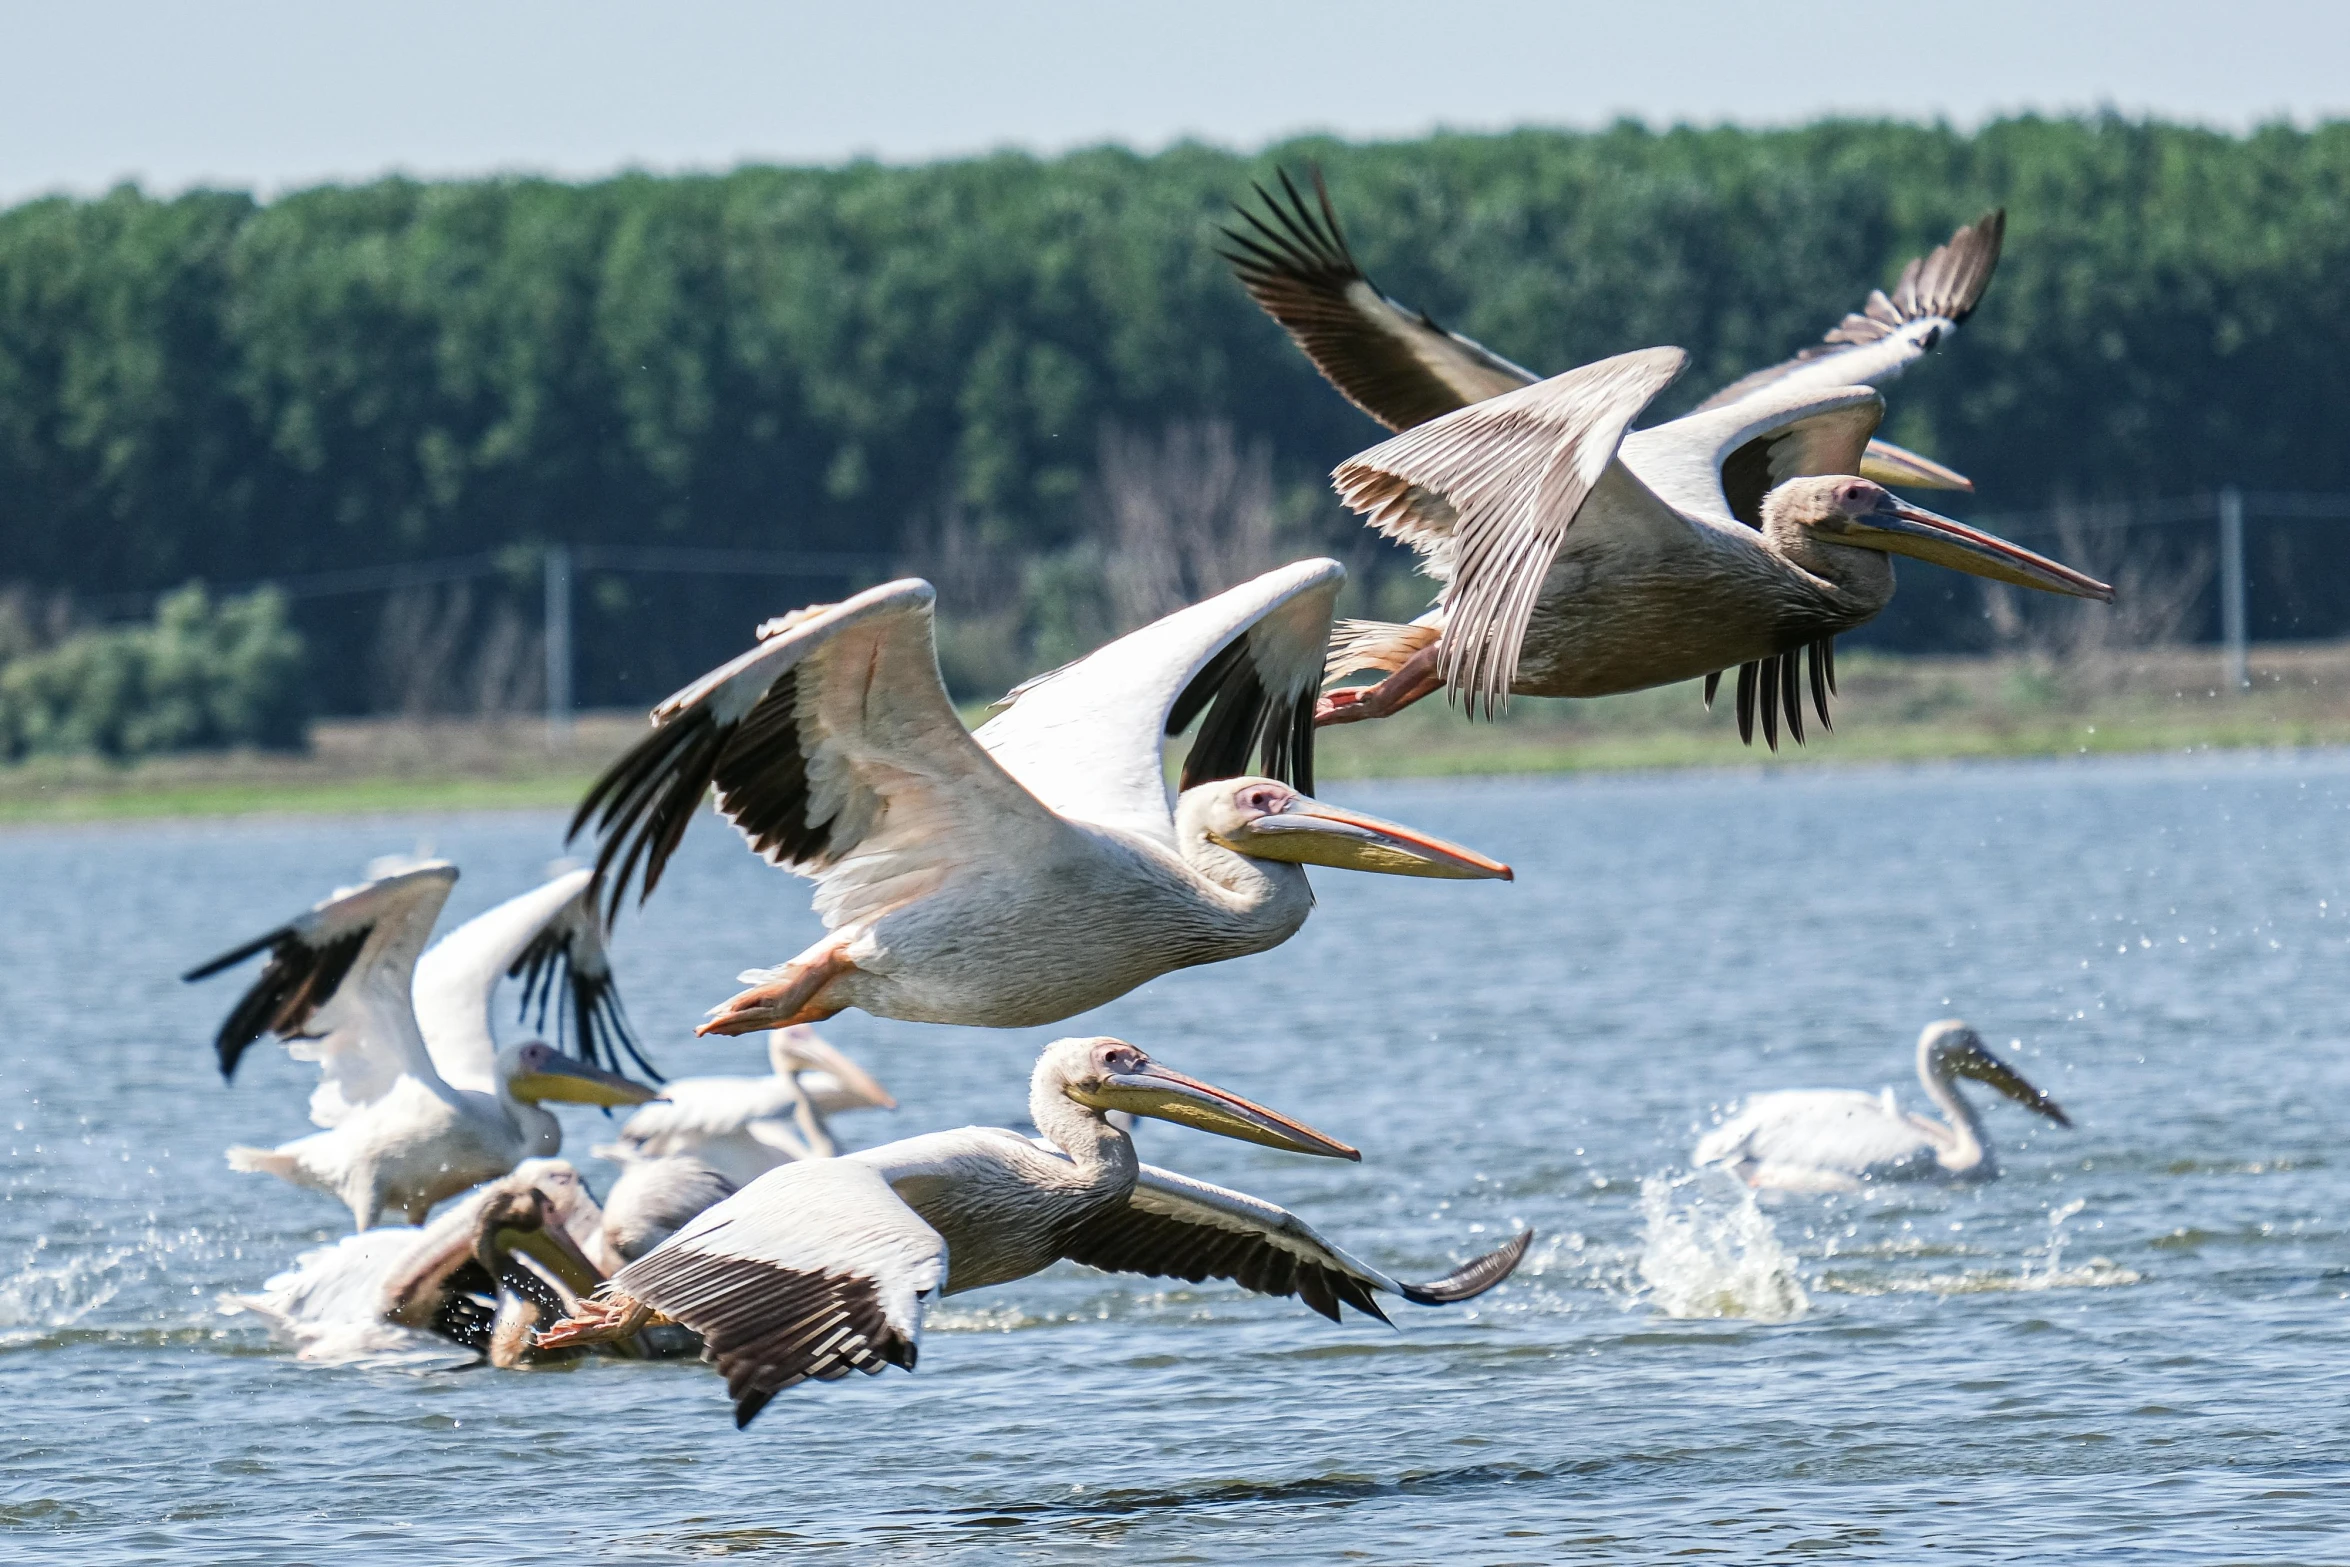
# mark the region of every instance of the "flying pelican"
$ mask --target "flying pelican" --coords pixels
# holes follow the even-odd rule
[[[1873,618],[1895,591],[1891,555],[1908,555],[2000,582],[2109,601],[2108,585],[1980,530],[1911,505],[1854,471],[1883,406],[1870,387],[1815,390],[1792,377],[1719,407],[1627,434],[1632,420],[1687,362],[1677,347],[1623,354],[1473,405],[1412,429],[1341,464],[1333,478],[1341,498],[1379,531],[1411,545],[1445,587],[1438,606],[1409,627],[1351,623],[1331,651],[1334,678],[1366,667],[1393,671],[1377,687],[1329,693],[1323,717],[1384,716],[1448,684],[1491,713],[1511,694],[1590,697],[1686,680],[1743,665],[1739,687],[1740,732],[1750,735],[1758,697],[1765,735],[1775,749],[1780,708],[1801,738],[1797,652]],[[1812,664],[1812,697],[1825,718],[1830,664]],[[1754,678],[1763,659],[1776,659],[1771,682]]]
[[[1535,383],[1540,377],[1380,292],[1354,260],[1318,168],[1311,171],[1320,211],[1310,210],[1285,171],[1280,176],[1286,201],[1257,186],[1265,214],[1237,208],[1249,231],[1224,230],[1235,249],[1224,253],[1247,290],[1349,402],[1398,433],[1473,404]],[[1873,290],[1861,311],[1845,315],[1818,344],[1718,391],[1696,410],[1704,414],[1762,394],[1881,386],[1936,347],[1973,313],[1990,281],[2004,241],[2005,211],[1995,209],[1905,267],[1891,295]],[[1359,621],[1344,628],[1332,678],[1372,669],[1404,673],[1369,693],[1335,690],[1320,713],[1325,724],[1384,715],[1432,691],[1441,613],[1407,627]],[[1741,659],[1738,690],[1741,737],[1751,742],[1758,701],[1768,742],[1776,749],[1778,708],[1785,702],[1791,735],[1802,741],[1796,662],[1808,653],[1813,702],[1824,725],[1834,678],[1832,633],[1803,646]],[[1732,512],[1749,527],[1761,527],[1760,503],[1770,483],[1821,468],[1782,448],[1777,433],[1766,432],[1722,459]],[[1880,484],[1972,490],[1972,482],[1946,467],[1872,436],[1849,470]],[[1511,689],[1530,695],[1581,696],[1635,688],[1574,679],[1544,681],[1528,670]],[[1650,479],[1638,443],[1627,442],[1623,456],[1635,474]],[[1710,706],[1720,669],[1705,672]]]
[[[1696,1165],[1721,1165],[1753,1187],[1803,1191],[1853,1191],[1869,1180],[1978,1181],[1999,1173],[1974,1108],[1956,1089],[1954,1078],[1972,1078],[2063,1127],[2072,1124],[2060,1106],[1988,1050],[1974,1030],[1955,1018],[1927,1025],[1918,1041],[1916,1067],[1920,1082],[1947,1119],[1899,1110],[1890,1086],[1877,1096],[1854,1090],[1783,1090],[1759,1096],[1699,1141],[1693,1157]]]
[[[295,920],[191,970],[184,978],[200,980],[266,950],[270,960],[219,1031],[216,1047],[223,1078],[231,1078],[245,1049],[266,1031],[286,1040],[295,1058],[319,1062],[323,1076],[311,1099],[311,1119],[325,1130],[272,1149],[231,1147],[231,1168],[266,1172],[337,1197],[350,1207],[357,1229],[369,1229],[388,1208],[419,1225],[435,1203],[506,1172],[561,1134],[537,1102],[551,1099],[607,1105],[642,1103],[656,1090],[563,1054],[540,1040],[517,1043],[495,1053],[486,1088],[453,1087],[435,1067],[420,1029],[412,985],[419,954],[457,876],[456,867],[436,861],[335,895]]]
[[[768,861],[813,878],[829,935],[784,965],[743,975],[750,988],[718,1008],[700,1032],[737,1033],[819,1021],[849,1007],[904,1020],[1010,1027],[1056,1022],[1175,969],[1266,951],[1295,933],[1311,908],[1308,863],[1439,878],[1509,878],[1507,866],[1435,838],[1310,798],[1312,712],[1341,565],[1321,559],[1288,566],[1160,620],[1013,692],[1007,708],[975,734],[965,729],[941,682],[932,641],[932,587],[909,578],[766,624],[757,647],[677,693],[653,712],[654,730],[601,777],[578,809],[573,834],[594,824],[615,907],[639,868],[648,895],[704,794],[715,784],[718,808]],[[1164,742],[1205,712],[1174,799],[1164,778]],[[1254,754],[1270,776],[1247,775]]]
[[[1120,1039],[1081,1037],[1048,1045],[1031,1076],[1030,1113],[1041,1138],[983,1126],[930,1134],[827,1160],[784,1165],[703,1213],[659,1248],[620,1271],[599,1295],[538,1339],[551,1347],[624,1336],[666,1319],[697,1329],[729,1387],[739,1428],[785,1387],[895,1364],[913,1370],[925,1303],[935,1298],[1024,1278],[1065,1259],[1108,1270],[1187,1279],[1229,1278],[1258,1293],[1297,1296],[1335,1322],[1342,1302],[1386,1321],[1374,1290],[1427,1306],[1472,1299],[1505,1279],[1523,1256],[1531,1231],[1429,1284],[1402,1283],[1350,1257],[1284,1208],[1137,1162],[1130,1138],[1105,1118],[1115,1108],[1289,1151],[1358,1160],[1356,1150],[1226,1091],[1171,1071]]]
[[[508,1365],[520,1359],[519,1333],[499,1330],[501,1307],[515,1320],[510,1301],[528,1301],[532,1317],[592,1291],[623,1262],[602,1247],[602,1215],[574,1168],[561,1160],[531,1159],[475,1190],[423,1228],[392,1226],[366,1229],[305,1253],[255,1294],[222,1296],[223,1310],[255,1314],[304,1360],[438,1357],[453,1343]]]

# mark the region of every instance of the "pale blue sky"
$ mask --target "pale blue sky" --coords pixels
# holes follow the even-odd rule
[[[1149,149],[1185,135],[1247,147],[1302,129],[1397,137],[1439,126],[1592,125],[1624,112],[1652,121],[1787,123],[1827,113],[1889,113],[1970,124],[2002,110],[2118,107],[2235,128],[2283,114],[2305,122],[2350,110],[2350,5],[2338,0],[2143,0],[2131,5],[2042,0],[1612,3],[1189,0],[1156,6],[1071,0],[993,5],[946,0],[832,0],[819,6],[728,0],[630,6],[590,0],[429,0],[397,6],[322,0],[0,0],[0,203],[49,190],[96,191],[124,177],[167,191],[202,182],[272,191],[325,179],[519,169],[578,176],[624,168],[722,168],[743,161],[830,162],[865,153],[900,162],[1011,145],[1047,151],[1108,140]]]

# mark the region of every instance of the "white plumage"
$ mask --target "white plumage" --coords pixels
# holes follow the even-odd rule
[[[849,1006],[896,1018],[986,1026],[1044,1024],[1096,1006],[1172,969],[1258,952],[1288,939],[1311,907],[1304,863],[1447,877],[1507,877],[1507,868],[1451,845],[1309,799],[1312,707],[1341,566],[1312,560],[1278,570],[1153,624],[1021,689],[976,736],[965,729],[940,680],[932,643],[932,589],[906,579],[769,624],[759,646],[662,703],[651,734],[603,776],[578,811],[574,833],[594,823],[615,902],[640,870],[648,894],[707,789],[762,856],[817,881],[815,904],[831,934],[786,964],[743,976],[754,987],[720,1008],[703,1031],[733,1033],[818,1021]],[[1185,760],[1179,799],[1164,780],[1164,744],[1197,717],[1201,729]]]
[[[560,1143],[560,1129],[537,1102],[545,1098],[614,1105],[642,1101],[654,1091],[530,1040],[496,1051],[482,1074],[478,1048],[487,1042],[487,995],[501,971],[478,960],[501,943],[474,936],[462,941],[433,989],[435,1013],[457,1031],[443,1037],[455,1067],[484,1086],[457,1087],[440,1075],[420,1026],[412,988],[420,952],[458,874],[454,866],[432,862],[335,895],[290,923],[190,971],[199,980],[266,950],[270,961],[218,1033],[217,1050],[224,1078],[231,1076],[245,1048],[266,1032],[284,1038],[294,1058],[318,1062],[322,1079],[311,1097],[311,1120],[325,1130],[272,1149],[234,1146],[227,1155],[233,1169],[266,1172],[339,1198],[363,1231],[388,1209],[420,1224],[434,1203],[512,1170],[519,1161]],[[544,889],[525,898],[549,919],[580,899],[585,883],[575,880],[554,900]]]
[[[1927,1025],[1917,1046],[1917,1076],[1945,1118],[1901,1110],[1890,1086],[1877,1095],[1851,1090],[1789,1090],[1759,1095],[1700,1140],[1692,1157],[1698,1166],[1719,1165],[1754,1187],[1802,1191],[1851,1191],[1868,1182],[1891,1180],[1985,1180],[1999,1173],[1976,1109],[1956,1090],[1954,1078],[1973,1078],[2063,1127],[2072,1124],[2059,1106],[1984,1046],[1976,1032],[1956,1019]]]
[[[1350,1257],[1279,1206],[1137,1163],[1129,1137],[1107,1120],[1118,1109],[1300,1152],[1354,1158],[1354,1151],[1260,1106],[1163,1068],[1133,1046],[1114,1039],[1067,1039],[1046,1048],[1031,1078],[1030,1110],[1041,1138],[983,1126],[921,1136],[829,1160],[784,1165],[703,1213],[661,1246],[621,1271],[598,1299],[541,1339],[552,1346],[627,1334],[662,1316],[701,1331],[745,1424],[779,1391],[804,1381],[915,1364],[924,1306],[940,1296],[1017,1280],[1065,1258],[1097,1267],[1190,1279],[1229,1278],[1262,1293],[1297,1296],[1336,1321],[1342,1302],[1384,1319],[1373,1291],[1426,1305],[1469,1299],[1505,1279],[1524,1253],[1531,1232],[1427,1285],[1401,1282]]]

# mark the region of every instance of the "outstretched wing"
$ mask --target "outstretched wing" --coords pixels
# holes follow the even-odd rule
[[[935,1296],[947,1274],[944,1239],[899,1198],[878,1170],[851,1160],[789,1164],[769,1172],[694,1218],[667,1241],[614,1276],[609,1286],[700,1332],[736,1403],[736,1426],[746,1425],[776,1393],[808,1379],[835,1380],[856,1369],[873,1375],[889,1364],[914,1369],[925,1300]]]
[[[1181,773],[1180,788],[1250,774],[1253,756],[1257,771],[1311,793],[1313,717],[1333,609],[1345,568],[1333,560],[1315,559],[1283,567],[1154,622],[1061,669],[1021,685],[975,737],[1004,769],[1054,812],[1173,843],[1173,826],[1163,753],[1164,740],[1202,719]]]
[[[1728,406],[1775,384],[1793,383],[1820,389],[1856,385],[1882,385],[1934,348],[1972,314],[1982,298],[1998,262],[2004,238],[2005,209],[1997,209],[1955,232],[1949,242],[1907,263],[1891,295],[1873,290],[1861,311],[1848,314],[1817,344],[1778,364],[1751,373],[1714,394],[1700,408],[1700,412]]]
[[[1683,513],[1761,528],[1763,498],[1772,487],[1791,478],[1810,475],[1855,473],[1884,409],[1881,396],[1868,386],[1775,385],[1737,403],[1692,413],[1625,436],[1619,454],[1624,465],[1668,505]]]
[[[1426,1306],[1472,1299],[1503,1281],[1516,1268],[1533,1236],[1530,1230],[1438,1280],[1422,1283],[1400,1282],[1347,1254],[1286,1209],[1250,1196],[1144,1164],[1127,1205],[1088,1219],[1059,1240],[1061,1256],[1099,1269],[1202,1281],[1211,1277],[1229,1279],[1256,1293],[1297,1297],[1330,1320],[1339,1320],[1341,1302],[1385,1321],[1375,1290]]]
[[[522,978],[521,1018],[543,1030],[551,1005],[556,1014],[556,1043],[575,1036],[580,1056],[619,1071],[622,1051],[658,1082],[637,1050],[618,997],[595,904],[591,870],[567,872],[468,921],[434,944],[415,966],[414,997],[418,1021],[435,1066],[451,1087],[492,1092],[496,1044],[491,1013],[496,986],[505,977]]]
[[[825,881],[819,907],[834,925],[924,893],[962,863],[1070,830],[988,755],[965,728],[940,681],[932,638],[933,590],[927,582],[907,578],[868,590],[841,603],[804,610],[762,626],[759,645],[664,701],[653,713],[654,729],[598,779],[573,818],[572,836],[592,826],[599,842],[596,873],[615,908],[636,875],[648,896],[705,794],[715,786],[718,809],[768,862]]]
[[[1448,577],[1438,668],[1446,683],[1492,711],[1507,699],[1528,617],[1568,527],[1614,456],[1633,419],[1682,369],[1688,356],[1678,348],[1652,348],[1603,360],[1458,411],[1374,447],[1342,463],[1332,477],[1342,500],[1378,530],[1437,556],[1438,572]]]
[[[1281,197],[1256,185],[1263,213],[1235,206],[1245,227],[1222,230],[1232,249],[1220,252],[1256,303],[1285,330],[1325,378],[1351,402],[1392,431],[1406,430],[1455,410],[1535,382],[1540,377],[1380,292],[1366,277],[1349,249],[1318,167],[1309,167],[1320,211],[1310,210],[1285,170],[1280,172]]]
[[[418,956],[459,872],[452,864],[430,863],[338,894],[281,927],[187,971],[184,981],[201,980],[265,951],[270,958],[253,986],[232,1010],[215,1039],[223,1079],[231,1078],[245,1049],[266,1032],[286,1040],[294,1058],[320,1062],[323,1077],[311,1100],[312,1120],[324,1127],[337,1126],[352,1110],[383,1095],[402,1074],[430,1078],[435,1074],[417,1024],[410,990]]]

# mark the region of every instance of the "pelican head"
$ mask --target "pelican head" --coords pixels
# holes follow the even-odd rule
[[[1912,557],[1988,579],[2049,592],[2110,602],[2114,590],[2107,584],[1988,533],[1907,503],[1870,479],[1847,475],[1794,478],[1775,487],[1763,501],[1765,535],[1784,540],[1792,529],[1825,542]]]
[[[2072,1123],[2059,1105],[1988,1050],[1975,1030],[1960,1020],[1950,1019],[1928,1024],[1918,1041],[1920,1078],[1927,1080],[1962,1077],[1981,1082],[2017,1103],[2069,1129]]]
[[[534,1104],[549,1100],[610,1106],[639,1104],[657,1097],[660,1091],[565,1054],[544,1042],[534,1040],[506,1047],[498,1056],[499,1076],[512,1098]]]
[[[1114,1037],[1060,1039],[1045,1049],[1032,1080],[1032,1114],[1041,1130],[1055,1122],[1052,1101],[1056,1097],[1104,1114],[1116,1111],[1151,1117],[1253,1143],[1294,1152],[1359,1161],[1359,1151],[1265,1107],[1159,1065],[1141,1049]]]
[[[822,1080],[800,1083],[810,1098],[835,1101],[823,1107],[897,1109],[896,1099],[856,1062],[821,1038],[812,1027],[797,1025],[776,1031],[769,1042],[770,1063],[776,1076],[798,1078],[801,1073],[822,1074]]]
[[[1179,834],[1188,839],[1194,833],[1247,858],[1444,879],[1515,879],[1509,866],[1472,851],[1403,826],[1320,802],[1274,779],[1245,777],[1199,785],[1183,793],[1177,811]]]

